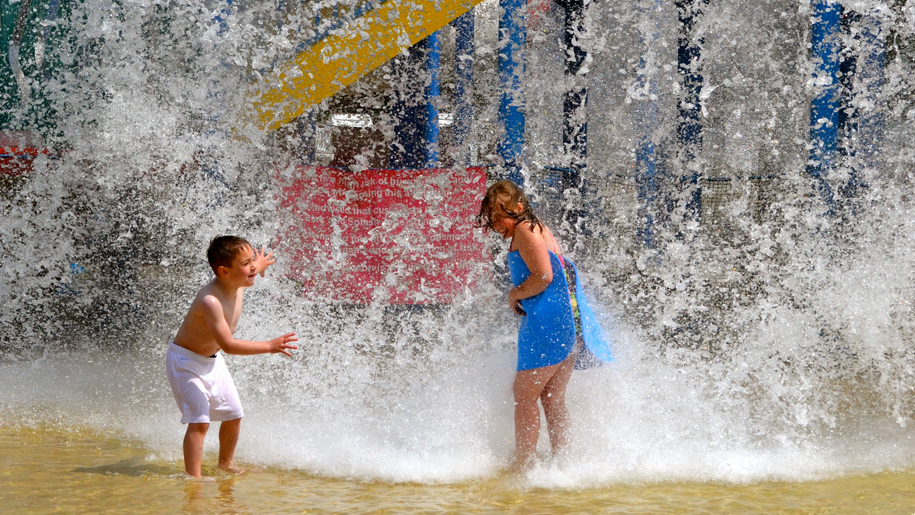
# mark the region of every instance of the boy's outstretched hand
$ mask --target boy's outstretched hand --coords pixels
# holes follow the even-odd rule
[[[273,339],[269,341],[271,353],[282,353],[290,357],[292,357],[291,353],[287,350],[295,350],[299,347],[295,345],[289,345],[288,342],[299,341],[294,333],[289,333]]]
[[[261,277],[264,277],[267,267],[275,263],[276,261],[271,250],[265,253],[263,246],[262,248],[256,249],[254,259],[256,266]]]

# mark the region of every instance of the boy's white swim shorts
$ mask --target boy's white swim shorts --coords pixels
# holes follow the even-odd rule
[[[236,388],[221,353],[217,353],[215,357],[202,356],[171,342],[167,351],[166,362],[167,376],[174,396],[182,415],[181,423],[204,423],[233,420],[244,416]]]

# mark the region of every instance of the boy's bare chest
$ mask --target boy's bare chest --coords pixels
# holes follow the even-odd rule
[[[230,306],[223,309],[223,313],[225,313],[226,317],[226,321],[229,325],[229,329],[231,329],[233,334],[235,334],[235,328],[238,327],[238,321],[241,317],[241,306],[236,307],[234,306]]]
[[[224,303],[223,308],[225,318],[233,334],[234,334],[241,315],[241,302],[236,303]]]

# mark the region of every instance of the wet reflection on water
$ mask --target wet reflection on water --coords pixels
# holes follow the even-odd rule
[[[183,513],[194,514],[218,513],[223,514],[250,513],[251,511],[246,509],[237,502],[234,495],[235,477],[230,477],[217,481],[212,477],[208,477],[201,481],[187,480],[184,489],[186,502],[182,508]]]

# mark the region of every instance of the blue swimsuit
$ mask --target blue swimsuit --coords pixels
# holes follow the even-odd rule
[[[544,291],[534,296],[521,300],[521,305],[526,314],[522,319],[518,336],[518,371],[550,366],[560,363],[571,353],[576,341],[576,329],[569,287],[564,270],[557,255],[549,251],[553,280]],[[580,314],[582,335],[589,352],[602,361],[612,361],[610,349],[603,337],[601,329],[584,296],[577,274],[572,274],[575,278],[575,290],[578,310]],[[514,286],[518,286],[529,277],[530,271],[517,250],[508,254],[509,271]],[[574,264],[568,258],[564,258],[567,265],[575,272]]]
[[[575,343],[575,325],[567,281],[559,258],[549,250],[553,279],[544,291],[534,296],[521,300],[521,305],[526,314],[522,319],[518,337],[518,371],[544,367],[561,363],[570,353]],[[517,250],[508,253],[508,265],[513,285],[518,286],[529,277],[530,271]]]

